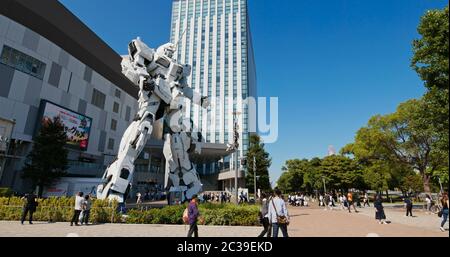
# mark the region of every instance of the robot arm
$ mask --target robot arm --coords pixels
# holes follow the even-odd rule
[[[191,66],[189,65],[184,65],[182,70],[183,74],[182,74],[181,78],[176,85],[178,89],[183,95],[184,96],[189,99],[195,104],[202,106],[203,108],[207,108],[210,104],[207,96],[203,96],[188,85],[187,81],[187,77],[190,75],[191,71]]]
[[[188,98],[195,104],[202,106],[203,108],[207,108],[210,105],[209,100],[207,96],[203,96],[199,93],[195,91],[191,88],[186,85],[186,86],[180,88],[181,93],[182,92],[184,96]]]

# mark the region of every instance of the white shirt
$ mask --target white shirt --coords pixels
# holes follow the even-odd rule
[[[79,196],[76,196],[75,203],[75,210],[82,210],[82,206],[84,202],[84,198]]]
[[[273,198],[272,199],[268,205],[268,217],[270,222],[273,223],[277,223],[277,213],[278,215],[279,216],[285,216],[289,219],[288,211],[285,203],[284,200],[277,196]],[[275,212],[274,205],[276,209],[276,211]]]
[[[426,198],[426,200],[427,204],[431,203],[431,199],[430,198]]]

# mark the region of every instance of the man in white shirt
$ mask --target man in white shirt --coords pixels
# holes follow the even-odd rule
[[[75,200],[74,213],[71,221],[70,226],[74,226],[73,225],[74,222],[76,226],[80,225],[78,223],[81,211],[82,211],[82,206],[84,202],[83,193],[84,192],[79,192],[76,197]]]
[[[289,217],[287,208],[285,202],[281,197],[281,192],[279,189],[275,189],[275,195],[269,203],[268,210],[268,215],[269,221],[272,225],[273,230],[272,235],[274,237],[278,237],[278,231],[280,228],[284,237],[288,237],[287,226],[289,222]]]

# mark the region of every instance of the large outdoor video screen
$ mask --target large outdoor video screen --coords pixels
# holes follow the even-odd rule
[[[79,113],[75,112],[53,103],[42,99],[40,108],[41,110],[41,125],[55,117],[59,117],[61,120],[64,126],[68,140],[67,143],[69,147],[84,151],[87,150],[88,146],[90,131],[92,124],[92,120],[93,119]]]

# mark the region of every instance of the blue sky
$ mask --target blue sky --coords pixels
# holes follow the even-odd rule
[[[276,181],[286,160],[296,158],[325,157],[329,145],[333,145],[337,151],[346,144],[352,142],[356,131],[365,124],[372,115],[393,112],[401,101],[422,96],[424,89],[423,84],[409,65],[412,54],[411,41],[419,36],[416,30],[420,18],[427,9],[444,8],[448,1],[436,0],[376,0],[371,1],[353,0],[248,0],[258,80],[258,96],[279,97],[279,136],[277,142],[265,145],[273,160],[270,170],[271,181]],[[126,46],[131,39],[140,36],[153,47],[169,41],[171,6],[171,0],[110,1],[106,0],[61,0],[63,4],[76,15],[118,53],[126,53]]]

